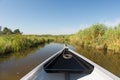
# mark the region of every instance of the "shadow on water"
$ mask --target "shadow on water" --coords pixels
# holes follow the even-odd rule
[[[41,45],[35,48],[31,48],[27,50],[19,52],[7,54],[5,55],[1,55],[0,58],[0,63],[4,61],[8,61],[12,58],[17,59],[15,60],[22,58],[23,58],[31,54],[32,54],[37,50],[45,46],[45,44],[41,44]]]
[[[85,47],[82,47],[78,45],[75,44],[74,46],[77,52],[91,60],[103,67],[117,76],[120,77],[120,66],[119,68],[120,64],[120,53],[115,53],[110,51],[104,50],[97,50],[87,47],[83,46]]]
[[[43,44],[35,48],[31,48],[25,51],[17,52],[18,53],[13,53],[5,55],[0,56],[0,80],[19,80],[21,76],[25,75],[27,71],[31,70],[32,68],[36,66],[36,62],[35,64],[33,64],[31,59],[35,59],[30,56],[33,55],[35,53],[36,53],[37,50],[39,50],[45,46],[47,44]]]
[[[41,45],[36,48],[30,48],[30,49],[23,52],[20,52],[7,55],[3,56],[0,56],[0,80],[18,80],[34,68],[41,63],[46,59],[55,53],[63,48],[63,44],[61,43],[48,43],[50,44],[45,44]],[[84,46],[84,48],[83,48],[80,46],[76,44],[77,45],[73,45],[75,46],[73,47],[69,45],[70,48],[77,51],[77,52],[93,61],[98,64],[105,68],[116,75],[120,77],[120,53],[114,53],[109,51],[105,52],[107,51],[98,51]]]
[[[30,49],[23,52],[20,52],[7,55],[1,56],[0,57],[0,80],[18,80],[34,68],[41,63],[46,59],[55,53],[63,48],[63,44],[59,43],[48,43],[50,44],[45,44],[41,45],[36,48],[30,48]],[[71,49],[75,49],[73,47],[69,46]]]

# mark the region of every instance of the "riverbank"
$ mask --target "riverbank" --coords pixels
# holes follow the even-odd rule
[[[92,48],[98,50],[103,50],[107,52],[108,51],[112,51],[116,53],[120,53],[120,25],[113,27],[107,27],[106,25],[102,24],[95,24],[91,26],[82,30],[81,30],[74,34],[68,35],[26,35],[18,34],[20,35],[16,34],[4,35],[0,35],[0,55],[2,54],[6,54],[12,52],[16,52],[20,51],[25,50],[28,48],[37,46],[44,43],[53,41],[56,42],[72,44],[77,44],[82,47],[84,47],[84,46]]]
[[[84,56],[85,57],[91,60],[99,65],[103,67],[117,76],[120,77],[120,67],[119,69],[120,63],[120,53],[115,53],[112,51],[107,51],[107,52],[103,50],[99,50],[95,49],[85,46],[83,47],[78,44],[73,44],[72,47],[73,45],[76,51],[77,52]]]
[[[47,42],[53,41],[53,38],[47,37],[38,36],[34,35],[1,35],[0,38],[0,55],[8,54],[9,53],[13,52],[17,52],[25,50],[29,48],[39,46],[37,45],[43,44]]]
[[[95,24],[91,26],[82,30],[81,30],[75,34],[70,36],[69,39],[70,43],[74,44],[78,44],[83,47],[85,46],[90,47],[97,50],[104,50],[109,51],[107,50],[114,51],[116,53],[120,52],[120,25],[113,27],[107,27],[106,25],[102,24]]]
[[[10,54],[10,56],[6,56],[6,54],[4,57],[0,58],[0,66],[3,66],[1,67],[0,68],[0,80],[18,80],[22,77],[29,72],[38,65],[45,60],[55,53],[63,48],[64,44],[58,43],[56,43],[52,42],[52,43],[45,45],[38,47],[40,46],[33,48],[35,49],[31,48],[24,51],[26,52],[18,53],[20,52],[16,53]],[[119,69],[120,63],[120,55],[118,54],[112,54],[111,52],[107,54],[105,54],[101,51],[97,51],[93,49],[87,48],[85,47],[83,48],[78,45],[68,45],[74,50],[75,50],[82,55],[98,64],[108,70],[113,73],[119,77],[120,77],[120,67]],[[113,65],[114,63],[114,67]]]

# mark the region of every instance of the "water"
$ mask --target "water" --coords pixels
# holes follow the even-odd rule
[[[36,49],[31,49],[24,52],[19,53],[15,53],[11,55],[8,55],[0,57],[0,80],[19,80],[19,79],[30,71],[46,59],[55,53],[63,48],[63,44],[51,43],[49,44],[40,46]]]
[[[31,49],[28,50],[20,53],[16,53],[9,55],[4,56],[0,56],[0,80],[18,80],[34,68],[45,60],[52,55],[63,48],[63,44],[57,43],[49,43],[51,44],[42,45],[37,48]],[[102,52],[98,52],[87,48],[81,48],[80,46],[76,45],[73,46],[75,47],[69,46],[69,47],[74,50],[75,50],[86,57],[92,60],[98,64],[102,66],[116,75],[120,77],[120,54],[116,54],[108,53],[107,54]]]
[[[103,50],[97,50],[87,47],[82,47],[78,45],[74,45],[74,46],[76,50],[76,52],[77,52],[84,56],[93,61],[99,65],[103,67],[117,76],[120,77],[120,53],[115,53],[111,51],[107,51],[107,52]]]

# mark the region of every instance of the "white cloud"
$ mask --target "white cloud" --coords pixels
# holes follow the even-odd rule
[[[93,24],[80,24],[79,30],[82,30],[86,28],[91,26]]]
[[[102,20],[98,22],[97,23],[104,24],[109,27],[113,27],[118,25],[119,23],[120,25],[120,19],[115,19],[113,20]],[[96,24],[96,22],[95,23],[87,24],[80,24],[79,29],[80,30],[81,29],[82,30],[93,25],[94,24]]]
[[[115,19],[117,20],[111,20],[100,22],[102,23],[106,25],[106,26],[113,27],[119,24],[120,24],[120,19]]]

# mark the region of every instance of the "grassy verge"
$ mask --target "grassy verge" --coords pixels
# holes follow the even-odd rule
[[[95,24],[91,26],[82,30],[81,30],[75,34],[71,36],[70,37],[70,43],[77,44],[78,44],[83,47],[85,46],[93,48],[99,50],[103,50],[108,51],[108,50],[116,52],[114,53],[120,52],[120,25],[116,26],[112,28],[113,27],[107,27],[106,25],[102,24]]]
[[[0,55],[1,55],[13,52],[18,52],[24,50],[26,50],[28,48],[37,46],[41,44],[43,44],[47,42],[53,41],[53,38],[49,37],[42,37],[33,35],[29,36],[31,35],[27,36],[29,35],[1,35],[0,38]]]

